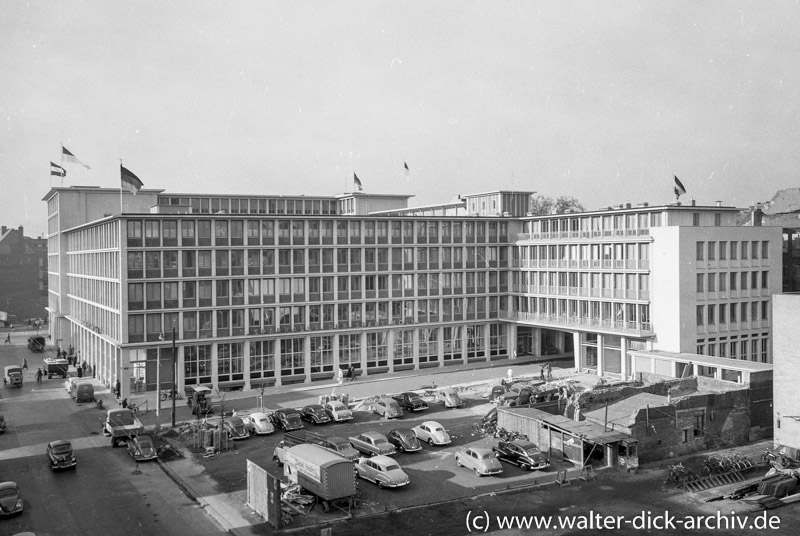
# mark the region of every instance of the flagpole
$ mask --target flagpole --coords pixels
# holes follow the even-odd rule
[[[123,211],[122,191],[123,190],[121,181],[120,184],[120,191],[119,195],[120,203],[120,216],[122,215]],[[122,165],[122,161],[120,158],[120,171],[121,173]]]
[[[64,149],[63,142],[62,140],[61,147],[62,147],[61,154],[61,166],[63,169],[64,157]],[[61,187],[63,187],[63,182],[64,174],[62,174],[61,179]]]

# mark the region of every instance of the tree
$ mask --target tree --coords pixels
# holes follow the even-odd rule
[[[556,214],[563,214],[569,212],[582,212],[586,210],[581,203],[574,197],[561,196],[556,199],[540,195],[531,195],[529,206],[529,212],[534,216],[542,216]]]

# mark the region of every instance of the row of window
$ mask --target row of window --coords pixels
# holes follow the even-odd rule
[[[586,216],[567,216],[559,218],[539,219],[525,222],[525,232],[534,234],[575,232],[599,232],[632,229],[647,229],[651,227],[660,227],[662,223],[662,212],[640,213],[614,214]]]
[[[625,243],[557,244],[531,246],[519,246],[515,251],[515,261],[558,260],[558,261],[609,260],[614,261],[635,260],[640,261],[649,259],[650,243],[636,243]]]
[[[696,242],[696,260],[701,261],[706,260],[710,261],[719,260],[735,260],[739,259],[743,260],[752,259],[769,259],[769,241],[762,241],[754,240],[752,241],[700,241]]]
[[[201,214],[215,214],[219,213],[242,214],[301,214],[312,215],[316,214],[329,215],[336,215],[338,200],[324,199],[297,199],[275,198],[244,198],[169,196],[163,195],[158,197],[158,205],[165,205],[191,207],[192,213]]]
[[[696,284],[697,292],[714,292],[718,291],[723,292],[728,290],[732,291],[754,289],[769,289],[769,271],[742,271],[740,272],[722,272],[696,273]]]
[[[269,245],[277,243],[286,244],[325,243],[333,243],[334,235],[338,244],[356,244],[365,241],[374,243],[376,239],[385,243],[391,239],[395,243],[400,241],[425,243],[446,242],[508,242],[508,223],[501,221],[442,221],[352,220],[341,219],[333,220],[274,220],[270,219],[248,220],[215,219],[211,220],[175,219],[127,220],[127,243],[129,247],[140,247],[177,246],[180,238],[180,246],[211,245],[212,236],[216,245]]]
[[[770,302],[767,300],[750,302],[711,304],[697,306],[697,326],[711,325],[743,322],[763,320],[765,321],[769,319],[769,312]]]
[[[398,300],[371,302],[241,308],[140,314],[128,315],[128,342],[158,341],[165,329],[182,328],[179,334],[182,339],[221,337],[292,331],[360,327],[376,327],[381,325],[474,320],[498,318],[499,311],[507,309],[507,300],[503,297],[492,296],[488,297],[422,300]]]
[[[769,338],[769,334],[765,333],[747,338],[743,337],[739,338],[735,336],[705,339],[699,339],[697,342],[696,354],[714,356],[753,361],[768,362]]]
[[[454,272],[450,273],[434,273],[375,275],[363,275],[284,278],[192,280],[128,284],[128,310],[134,310],[188,307],[201,307],[269,303],[291,303],[383,297],[478,294],[491,293],[504,293],[508,291],[505,274],[494,272]],[[93,301],[103,301],[104,297],[91,292],[80,295]],[[104,282],[94,282],[98,288],[112,285]]]
[[[239,275],[252,274],[345,272],[403,270],[424,270],[474,268],[507,268],[508,248],[492,246],[467,246],[463,247],[347,248],[205,250],[129,251],[127,255],[127,274],[130,279],[186,276]]]

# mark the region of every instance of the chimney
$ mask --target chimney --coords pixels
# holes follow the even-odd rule
[[[2,233],[0,233],[0,234],[4,235],[6,233],[7,229],[7,227],[6,226],[2,226]]]
[[[23,227],[24,226],[19,226],[18,229],[19,233],[21,237],[24,236]]]
[[[715,202],[717,207],[722,207],[722,201],[720,200],[718,200]]]
[[[760,205],[756,205],[755,207],[751,206],[750,211],[749,226],[762,226],[763,212],[760,207]]]

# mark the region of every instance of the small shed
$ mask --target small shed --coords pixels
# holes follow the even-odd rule
[[[626,439],[630,439],[630,435],[617,431],[607,431],[600,425],[586,421],[578,422],[560,415],[554,415],[534,408],[500,407],[498,411],[498,427],[524,434],[545,453],[552,458],[571,461],[579,465],[615,466],[618,462],[619,443]]]

